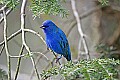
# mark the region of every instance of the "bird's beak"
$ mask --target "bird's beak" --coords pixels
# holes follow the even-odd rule
[[[43,29],[45,28],[42,24],[42,26],[39,27]]]

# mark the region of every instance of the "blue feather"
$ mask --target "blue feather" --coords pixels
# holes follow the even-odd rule
[[[69,45],[68,41],[64,32],[59,28],[50,20],[45,20],[47,21],[44,21],[41,27],[43,30],[45,34],[45,40],[48,47],[49,48],[56,53],[59,54],[63,55],[69,62],[71,59],[71,54]]]

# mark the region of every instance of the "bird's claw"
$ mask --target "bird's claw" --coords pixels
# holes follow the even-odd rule
[[[59,63],[57,62],[61,59],[60,58],[56,58],[56,63]]]
[[[60,57],[56,58],[56,63],[60,61],[59,60],[62,58],[62,54]]]

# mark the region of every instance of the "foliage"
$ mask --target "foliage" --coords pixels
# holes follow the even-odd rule
[[[34,15],[35,17],[40,15],[41,14],[45,14],[52,15],[50,14],[54,15],[58,15],[58,14],[62,17],[66,17],[68,15],[67,10],[64,9],[60,3],[61,3],[61,0],[32,0],[32,2],[31,7],[30,7],[33,13],[33,17]]]
[[[11,8],[15,8],[19,3],[19,0],[0,0],[0,4],[5,5]]]
[[[61,17],[67,17],[68,13],[68,11],[62,7],[61,3],[66,1],[64,0],[31,0],[30,3],[29,7],[30,5],[30,9],[33,13],[33,17],[41,16],[39,15],[42,14],[55,15],[59,15]],[[3,5],[7,5],[9,7],[14,9],[20,2],[20,0],[0,0],[0,3]]]
[[[110,0],[98,0],[98,2],[99,2],[103,5],[101,6],[105,6],[108,5],[109,1]]]
[[[5,71],[1,69],[0,70],[0,80],[7,80],[7,75]]]
[[[103,6],[108,6],[110,2],[110,0],[98,0],[99,3]],[[120,1],[120,0],[111,0],[112,2],[119,3]]]
[[[80,80],[78,79],[82,80],[80,79],[85,80],[110,80],[117,79],[118,75],[118,70],[114,68],[119,65],[120,67],[120,62],[119,60],[109,59],[92,59],[94,60],[85,61],[87,60],[82,60],[76,63],[70,62],[69,61],[66,65],[65,63],[62,67],[56,67],[50,68],[50,69],[45,71],[44,69],[43,72],[39,75],[41,75],[42,79],[46,79],[50,77],[60,75],[66,80],[76,80],[76,79]]]

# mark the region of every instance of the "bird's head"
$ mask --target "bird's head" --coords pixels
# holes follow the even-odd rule
[[[47,20],[42,23],[42,26],[39,27],[42,28],[45,32],[48,31],[46,32],[50,31],[53,31],[57,29],[57,27],[51,20]]]

